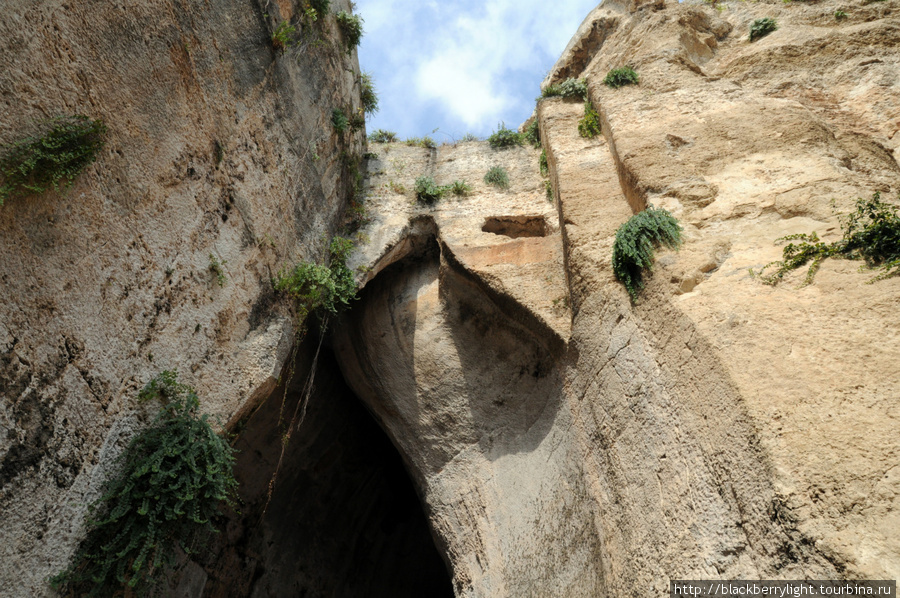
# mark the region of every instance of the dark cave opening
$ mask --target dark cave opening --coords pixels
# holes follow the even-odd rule
[[[302,392],[316,348],[310,333],[299,348],[293,375],[286,371],[287,394],[282,385],[243,424],[234,444],[239,451],[235,471],[241,486],[240,513],[232,513],[209,558],[201,561],[207,577],[202,594],[207,597],[308,597],[351,598],[453,597],[452,582],[446,565],[436,547],[421,503],[399,453],[365,407],[345,383],[330,348],[321,347],[313,387],[301,425],[291,434],[267,509],[267,493],[282,449],[281,439],[294,412],[303,413]]]

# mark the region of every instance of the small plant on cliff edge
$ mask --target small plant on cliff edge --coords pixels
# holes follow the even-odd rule
[[[505,127],[505,123],[501,122],[498,126],[498,130],[492,133],[488,138],[489,143],[491,148],[496,149],[500,149],[523,145],[523,137],[517,132]]]
[[[208,415],[199,415],[199,399],[193,389],[177,382],[177,372],[165,370],[149,382],[139,394],[139,401],[158,400],[164,405],[150,426],[136,435],[119,458],[117,473],[106,482],[103,496],[91,506],[87,537],[81,543],[70,566],[50,580],[53,587],[69,595],[106,597],[120,594],[127,587],[140,594],[155,587],[162,572],[173,563],[176,545],[189,555],[202,545],[210,533],[217,532],[210,521],[223,501],[231,504],[237,484],[232,473],[234,451],[226,440],[215,433],[208,421]]]
[[[398,137],[396,132],[384,130],[385,129],[377,129],[368,135],[369,141],[380,143],[392,143],[397,141]]]
[[[358,46],[361,40],[363,33],[363,20],[360,16],[351,14],[342,10],[336,14],[336,19],[339,27],[344,38],[346,48],[348,53]]]
[[[765,36],[777,30],[777,24],[774,18],[768,18],[755,19],[750,26],[749,37],[750,43]]]
[[[561,82],[550,85],[545,88],[542,93],[542,98],[556,97],[571,98],[576,97],[586,101],[588,91],[586,79],[578,79],[570,78]]]
[[[633,216],[617,230],[613,247],[612,264],[615,277],[624,284],[632,301],[636,301],[638,293],[644,288],[642,274],[644,269],[651,269],[655,250],[660,245],[676,249],[682,244],[681,228],[677,221],[668,211],[649,206],[645,210]]]
[[[540,174],[544,177],[549,176],[549,167],[547,155],[546,150],[542,150],[542,152],[539,158],[539,166]]]
[[[531,144],[533,148],[537,149],[541,147],[541,143],[539,125],[537,118],[534,118],[522,135],[522,138],[530,144]]]
[[[847,18],[847,14],[846,12],[841,10],[838,10],[834,12],[834,18],[839,21]]]
[[[750,270],[750,275],[759,277],[765,284],[776,285],[787,272],[811,263],[801,287],[811,283],[823,260],[829,257],[841,257],[847,259],[862,259],[869,268],[878,268],[882,272],[867,282],[872,283],[900,273],[900,216],[898,207],[881,202],[880,193],[876,192],[870,200],[857,199],[855,212],[839,217],[844,236],[841,240],[828,244],[821,242],[815,232],[808,234],[795,234],[782,237],[776,241],[799,241],[799,243],[789,243],[783,250],[783,259],[767,264],[757,272]],[[772,265],[777,269],[771,274],[762,274]]]
[[[591,102],[587,101],[584,105],[584,114],[583,118],[579,120],[578,126],[579,136],[586,138],[593,138],[601,133],[600,117],[594,108]]]
[[[289,271],[280,270],[274,282],[275,290],[284,293],[294,299],[298,318],[302,323],[310,313],[317,312],[321,314],[334,313],[346,306],[356,297],[356,284],[352,273],[345,263],[353,248],[353,242],[349,239],[335,236],[329,246],[329,265],[325,266],[307,262],[302,262]]]
[[[639,78],[637,72],[632,68],[628,66],[610,70],[604,79],[603,83],[608,86],[615,89],[628,85],[639,83]]]
[[[81,115],[54,118],[40,123],[41,127],[48,129],[46,133],[0,146],[0,176],[2,180],[0,187],[0,207],[9,198],[44,192],[50,189],[57,191],[69,187],[77,176],[94,161],[104,145],[104,139],[107,129],[102,120],[93,120]]]
[[[435,141],[429,136],[425,136],[421,138],[415,137],[408,138],[405,142],[407,146],[421,147],[427,149],[434,149],[437,147]]]
[[[275,49],[282,52],[291,45],[291,38],[296,32],[296,28],[287,21],[282,21],[274,31],[271,38],[272,44]]]
[[[498,166],[495,166],[490,168],[484,177],[484,182],[489,185],[504,189],[509,189],[509,179],[507,171],[503,168]]]
[[[331,120],[334,128],[338,133],[342,133],[346,130],[349,125],[349,120],[344,111],[339,108],[334,108],[332,114],[332,118]]]
[[[376,92],[373,79],[370,73],[365,72],[360,75],[360,96],[364,111],[366,115],[374,115],[379,110],[377,93]]]

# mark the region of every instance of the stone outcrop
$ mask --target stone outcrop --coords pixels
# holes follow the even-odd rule
[[[899,353],[896,277],[867,286],[871,273],[857,271],[858,263],[827,260],[812,284],[801,288],[803,270],[772,288],[749,273],[780,256],[776,237],[817,230],[828,241],[840,236],[835,210],[848,212],[857,197],[897,194],[900,99],[896,52],[898,24],[889,4],[862,5],[836,20],[837,3],[691,5],[605,2],[589,16],[544,84],[586,76],[592,102],[601,115],[603,136],[592,140],[578,137],[582,102],[556,99],[540,101],[537,115],[553,187],[555,215],[540,207],[536,151],[463,143],[426,150],[379,144],[369,183],[375,220],[359,262],[372,267],[360,303],[335,330],[336,355],[348,382],[390,434],[418,484],[439,544],[453,572],[457,596],[662,596],[676,578],[893,578],[898,575],[896,441],[898,380],[891,367]],[[681,252],[662,252],[648,287],[634,306],[611,272],[610,257],[615,230],[650,203],[670,210],[683,223],[686,242]],[[477,185],[472,197],[416,207],[410,191],[414,178],[425,173],[445,185],[460,177]],[[608,70],[628,64],[640,73],[640,85],[614,90],[601,84]],[[502,194],[476,184],[492,164],[505,165],[514,184]],[[751,45],[747,33],[751,20],[768,16],[778,19],[779,30]]]
[[[0,595],[34,597],[47,593],[46,577],[64,567],[79,538],[87,504],[94,499],[116,453],[153,408],[141,411],[135,401],[138,389],[162,369],[178,369],[182,381],[198,388],[204,410],[225,422],[238,421],[273,390],[294,338],[289,311],[275,300],[270,281],[277,269],[298,259],[321,259],[326,238],[337,228],[348,193],[345,156],[362,154],[363,133],[337,135],[330,124],[333,108],[359,108],[356,56],[348,54],[332,17],[297,32],[298,46],[281,53],[272,48],[272,32],[282,20],[299,21],[300,2],[260,3],[238,0],[197,3],[151,0],[135,3],[2,1],[0,5],[0,140],[11,143],[34,131],[34,120],[78,112],[104,120],[110,131],[102,154],[68,191],[9,200],[0,210],[0,461]],[[222,265],[223,284],[211,268],[213,258]],[[348,1],[334,1],[335,10],[349,9]]]

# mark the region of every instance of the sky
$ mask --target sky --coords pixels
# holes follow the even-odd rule
[[[355,0],[357,14],[364,19],[364,35],[358,51],[361,69],[372,74],[379,100],[379,111],[367,119],[367,132],[383,129],[397,132],[401,138],[429,135],[439,142],[458,139],[467,132],[486,138],[502,121],[510,128],[516,128],[531,115],[540,92],[540,84],[584,19],[600,0],[460,0],[455,2],[424,0]]]

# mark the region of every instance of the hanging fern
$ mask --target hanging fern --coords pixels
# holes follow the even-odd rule
[[[768,263],[757,272],[750,270],[750,275],[759,277],[765,284],[776,285],[791,270],[810,264],[801,287],[810,284],[824,259],[835,257],[864,260],[867,267],[881,270],[869,283],[900,274],[900,208],[880,201],[880,193],[876,192],[870,200],[858,198],[856,202],[856,211],[839,217],[843,233],[842,240],[827,244],[819,240],[815,232],[808,234],[794,234],[779,238],[775,241],[792,241],[783,248],[783,260]],[[769,267],[775,267],[775,271],[770,274],[763,274]]]
[[[92,120],[85,116],[76,115],[53,118],[41,124],[47,130],[43,135],[26,138],[16,142],[0,146],[0,179],[0,207],[8,198],[44,192],[50,189],[58,191],[71,185],[76,177],[95,160],[103,145],[107,129],[101,120]]]
[[[140,392],[140,400],[161,400],[164,404],[152,425],[135,436],[119,458],[117,474],[107,481],[103,495],[91,508],[88,534],[81,544],[70,566],[50,580],[53,587],[67,595],[106,597],[116,595],[127,587],[139,593],[155,590],[161,573],[172,563],[176,545],[190,555],[215,530],[211,522],[222,500],[230,504],[237,485],[232,472],[234,452],[225,439],[216,434],[204,415],[198,415],[199,400],[193,389],[177,382],[175,371],[163,371]]]
[[[337,236],[332,239],[329,249],[330,258],[328,267],[310,262],[300,262],[291,271],[280,270],[274,281],[275,289],[291,297],[295,302],[298,320],[302,323],[310,313],[318,312],[322,315],[329,313],[336,313],[356,298],[357,287],[353,273],[345,264],[354,247],[353,242],[346,238]]]
[[[615,277],[624,284],[632,300],[636,300],[638,294],[644,287],[642,272],[652,267],[655,248],[661,245],[674,249],[680,247],[682,240],[681,234],[682,230],[676,219],[667,210],[650,207],[633,216],[617,230],[613,250],[612,263]]]

